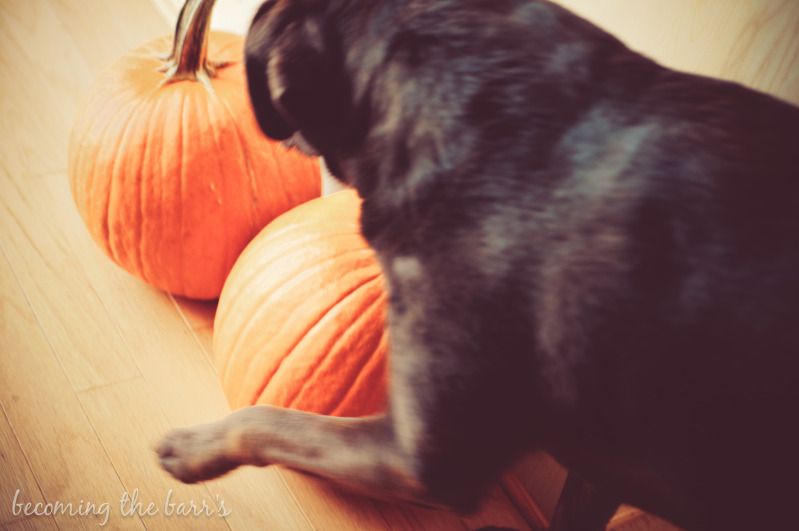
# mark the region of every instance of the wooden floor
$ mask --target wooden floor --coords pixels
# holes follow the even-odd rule
[[[469,517],[360,498],[321,481],[278,467],[242,469],[218,481],[189,487],[174,482],[157,467],[150,445],[169,428],[215,419],[228,411],[209,356],[214,304],[181,301],[143,285],[112,264],[91,241],[72,203],[66,176],[66,140],[80,101],[96,74],[128,49],[170,31],[177,8],[175,0],[0,0],[0,228],[0,525],[6,529],[95,529],[104,516],[28,516],[17,514],[13,503],[71,503],[74,511],[109,503],[109,529],[421,529],[474,529],[490,524],[522,530],[542,528],[544,518],[530,499],[535,498],[544,514],[551,511],[563,473],[541,456],[529,458],[512,477],[496,487],[480,512]],[[740,80],[799,103],[799,1],[673,0],[667,16],[640,5],[659,6],[664,2],[636,0],[563,0],[671,65]],[[221,502],[231,514],[195,517],[164,514],[182,502],[217,508]],[[238,9],[250,9],[256,1],[219,0],[218,11],[228,10],[231,30],[247,20]],[[157,514],[123,515],[120,506],[124,494],[137,495],[142,511],[153,501]],[[618,529],[653,529],[648,520],[622,514]]]

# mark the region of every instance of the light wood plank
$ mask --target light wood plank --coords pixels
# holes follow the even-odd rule
[[[121,337],[114,339],[114,344],[124,346],[127,341],[137,354],[150,383],[154,384],[153,395],[158,396],[163,408],[169,412],[169,422],[161,427],[163,433],[167,428],[207,421],[227,413],[227,407],[214,373],[195,340],[175,310],[168,296],[145,286],[111,264],[85,237],[82,243],[76,243],[68,248],[80,255],[77,270],[90,272],[95,285],[90,288],[110,306],[115,308],[114,321],[107,326],[111,330],[119,330]],[[215,493],[237,510],[231,518],[231,526],[235,529],[268,528],[274,525],[274,509],[264,505],[264,500],[279,500],[281,509],[277,512],[285,516],[284,523],[297,520],[296,529],[304,529],[304,517],[293,495],[285,491],[285,486],[276,475],[262,472],[232,477],[215,483]],[[46,212],[66,198],[64,180],[53,180],[55,176],[38,179],[54,194],[42,206]],[[141,464],[160,474],[152,455]],[[121,416],[132,413],[124,408],[115,412]],[[154,438],[140,449],[148,452]],[[79,235],[82,231],[75,229],[69,235]],[[180,485],[176,482],[169,480],[175,487]],[[134,408],[138,400],[130,402]],[[30,283],[35,284],[35,274]],[[58,293],[57,285],[53,292]]]
[[[170,296],[176,309],[183,319],[186,325],[191,331],[206,358],[216,373],[216,362],[213,350],[213,324],[218,301],[195,301],[180,297]]]
[[[452,513],[441,510],[427,509],[406,504],[375,501],[381,514],[387,523],[389,529],[413,531],[420,529],[427,529],[460,531],[468,529],[467,524],[461,519]]]
[[[530,528],[498,486],[494,487],[480,508],[472,515],[462,516],[449,511],[425,508],[412,504],[365,497],[321,479],[311,477],[289,469],[281,469],[285,478],[291,489],[300,498],[312,524],[319,529],[341,529],[347,522],[356,529],[380,529],[386,526],[396,530],[438,529],[449,530],[475,529],[486,526],[503,526],[525,531]]]
[[[125,52],[144,43],[157,35],[168,33],[171,28],[151,4],[137,0],[105,0],[57,1],[0,1],[0,70],[14,74],[5,76],[0,84],[0,116],[4,131],[14,131],[14,141],[0,143],[0,163],[12,175],[37,175],[66,169],[66,149],[68,135],[90,85],[101,70],[109,65]]]
[[[283,467],[276,467],[288,487],[302,503],[304,511],[311,525],[316,529],[380,529],[388,525],[370,499],[366,499],[346,491],[322,479],[311,477]]]
[[[66,169],[66,142],[67,134],[76,114],[79,94],[84,94],[92,75],[82,56],[66,41],[60,27],[60,22],[47,2],[39,0],[27,2],[5,1],[0,3],[0,38],[4,44],[0,48],[0,68],[4,73],[0,88],[0,117],[4,131],[14,131],[14,140],[0,143],[0,164],[12,175],[39,174]]]
[[[3,524],[2,527],[4,531],[57,531],[58,527],[52,517],[45,516],[22,520],[18,520],[10,523]]]
[[[212,494],[218,495],[226,501],[234,513],[227,519],[230,526],[234,531],[248,531],[252,529],[276,529],[290,531],[311,531],[315,529],[305,511],[305,500],[299,499],[283,480],[279,467],[256,468],[252,467],[242,467],[230,474],[207,484]]]
[[[3,477],[0,483],[0,523],[10,523],[15,520],[24,519],[21,509],[12,507],[15,497],[19,496],[19,500],[24,499],[33,503],[44,502],[43,498],[23,452],[4,411],[0,411],[0,468],[3,472]],[[0,310],[0,315],[5,316],[5,310]],[[4,269],[5,274],[9,273],[9,269]],[[1,284],[5,285],[6,281],[4,279]]]
[[[201,423],[221,417],[229,411],[214,371],[204,352],[176,310],[169,296],[146,285],[114,266],[85,236],[82,243],[75,242],[71,247],[77,254],[81,269],[87,272],[92,280],[93,289],[109,308],[113,308],[112,325],[119,334],[121,343],[129,349],[153,395],[157,397],[167,423],[164,429]],[[294,497],[275,474],[263,471],[247,474],[237,474],[213,483],[214,495],[219,494],[237,512],[230,518],[230,526],[236,529],[268,528],[274,525],[274,509],[263,500],[281,500],[281,511],[285,516],[285,522],[298,521],[297,528],[303,528],[304,517]],[[49,184],[54,191],[53,202],[66,201],[65,189],[58,191],[66,182],[58,180]],[[158,472],[154,458],[144,462]],[[148,450],[154,439],[145,446]]]
[[[232,509],[224,499],[217,499],[211,495],[204,484],[189,486],[175,482],[156,466],[156,460],[150,445],[171,427],[160,407],[160,400],[142,377],[78,393],[84,409],[119,476],[129,497],[136,496],[142,509],[141,519],[147,527],[168,530],[191,530],[200,526],[204,529],[216,530],[229,529],[220,514],[220,509]],[[198,507],[207,507],[209,512],[192,517],[175,514],[174,509],[180,503],[188,504],[193,503]],[[137,511],[131,500],[118,510],[129,514]],[[147,507],[152,503],[152,511]]]
[[[61,237],[70,243],[68,247],[50,249],[47,257],[66,255],[73,262],[72,269],[83,272],[89,280],[85,282],[72,279],[54,285],[51,291],[41,291],[41,304],[51,304],[53,300],[49,293],[56,294],[77,285],[92,293],[108,308],[113,308],[113,313],[93,319],[109,319],[103,330],[94,332],[93,344],[103,343],[103,337],[112,336],[112,346],[130,352],[159,402],[170,428],[204,422],[217,418],[229,411],[213,369],[167,295],[150,288],[115,266],[95,247],[81,227],[75,225]],[[289,509],[284,512],[300,519],[304,518],[290,493],[278,492],[286,486],[270,474],[260,474],[247,480],[233,478],[219,482],[218,492],[231,506],[240,507],[262,504],[265,499],[283,497]],[[37,204],[42,216],[56,212],[62,221],[70,216],[71,208],[65,180],[57,175],[40,177],[28,185],[39,184],[45,189]],[[257,508],[241,513],[251,515],[256,520],[245,520],[238,524],[240,529],[264,526],[271,522],[272,512],[266,508]],[[87,329],[80,320],[86,318],[69,309],[69,298],[57,315],[77,320],[71,326],[80,331]],[[33,293],[39,293],[41,275],[31,275],[28,279]],[[99,359],[91,362],[89,366],[102,365],[103,361]],[[155,460],[148,460],[147,465],[157,470]],[[30,223],[37,225],[34,216]],[[128,412],[120,410],[120,416]],[[42,241],[40,236],[33,241]]]
[[[126,52],[139,47],[152,40],[172,33],[174,28],[174,20],[166,20],[153,2],[138,0],[47,0],[54,14],[59,20],[63,37],[69,39],[70,45],[74,46],[94,76],[115,62]],[[221,0],[220,5],[230,0]]]
[[[107,303],[114,306],[114,326],[118,329],[124,343],[130,349],[144,378],[157,400],[167,422],[165,429],[207,422],[227,414],[229,410],[215,373],[202,348],[175,308],[169,296],[147,286],[114,266],[98,251],[87,251],[82,257],[82,267],[92,272],[94,288]],[[235,512],[228,521],[232,529],[273,528],[275,509],[271,504],[280,504],[279,513],[285,515],[282,526],[290,522],[298,529],[304,529],[304,516],[295,498],[275,474],[262,470],[248,473],[238,473],[212,483],[212,493],[220,495]],[[157,471],[154,458],[145,463]],[[158,435],[146,447],[155,442]]]
[[[94,247],[72,204],[65,175],[59,174],[14,180],[0,170],[0,231],[6,243],[5,247],[16,267],[20,281],[74,389],[79,390],[132,378],[139,375],[139,370],[119,334],[113,319],[93,285],[91,274],[98,272],[84,267],[86,255],[105,260]]]
[[[0,306],[2,313],[0,330],[0,402],[17,437],[30,462],[30,467],[40,487],[46,501],[78,504],[83,499],[99,505],[106,502],[114,504],[122,491],[122,486],[97,437],[85,416],[74,392],[55,357],[19,284],[4,249],[0,262]],[[66,515],[60,515],[55,518],[67,528],[96,529],[98,520],[92,517],[72,518]],[[139,519],[121,519],[111,513],[112,528],[129,529],[143,529]]]

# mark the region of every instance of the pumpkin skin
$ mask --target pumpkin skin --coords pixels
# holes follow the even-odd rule
[[[263,136],[250,109],[243,66],[243,38],[232,34],[211,32],[207,45],[210,58],[225,64],[201,79],[169,79],[165,59],[173,45],[171,36],[154,41],[125,56],[100,76],[96,82],[71,134],[69,149],[69,172],[73,197],[90,234],[105,253],[126,270],[162,290],[191,298],[216,299],[233,262],[252,237],[275,216],[320,194],[320,176],[317,162],[287,149]]]
[[[215,317],[213,342],[216,364],[228,402],[234,408],[257,404],[269,404],[336,416],[362,416],[384,411],[386,403],[386,356],[388,341],[385,325],[386,301],[382,273],[372,251],[360,235],[359,222],[360,200],[354,192],[347,190],[305,203],[282,215],[266,227],[241,254],[224,286]]]

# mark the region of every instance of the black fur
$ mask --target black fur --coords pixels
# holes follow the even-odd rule
[[[281,0],[268,2],[257,16],[247,40],[247,69],[253,106],[265,133],[280,140],[298,132],[322,156],[339,179],[355,187],[363,198],[362,231],[380,258],[389,284],[392,360],[390,416],[396,413],[398,393],[415,395],[410,407],[423,429],[416,462],[429,490],[449,504],[473,499],[502,469],[528,448],[544,448],[605,493],[694,529],[783,529],[793,518],[799,445],[795,420],[799,398],[799,109],[736,84],[671,71],[629,50],[618,40],[564,9],[543,0]]]

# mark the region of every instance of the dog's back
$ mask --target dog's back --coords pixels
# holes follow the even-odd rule
[[[794,161],[799,129],[799,111],[785,104],[734,85],[657,69],[642,92],[617,98],[614,85],[630,83],[627,69],[606,72],[609,99],[599,101],[570,129],[553,152],[558,176],[549,205],[553,221],[544,240],[539,313],[549,325],[538,332],[573,389],[571,414],[563,415],[563,439],[552,444],[565,462],[586,466],[586,475],[628,493],[636,503],[713,528],[746,529],[786,521],[797,464],[794,452],[799,440],[789,420],[798,403],[799,339],[794,323],[799,310],[799,174]]]
[[[401,137],[394,126],[370,130],[378,146],[387,130],[394,145],[373,151],[386,158],[367,169],[395,184],[373,197],[374,217],[366,216],[364,229],[380,252],[393,256],[391,245],[406,238],[420,243],[412,249],[464,281],[461,290],[488,292],[486,314],[506,315],[508,303],[529,317],[485,329],[505,334],[509,357],[532,356],[538,397],[547,403],[550,426],[531,416],[553,454],[603,487],[645,507],[700,526],[747,529],[784,518],[790,502],[790,481],[799,471],[794,453],[799,446],[791,421],[799,401],[799,243],[799,110],[775,99],[729,83],[672,72],[632,53],[613,39],[546,3],[518,3],[503,29],[496,9],[489,15],[484,36],[468,19],[474,7],[451,8],[468,20],[437,24],[429,11],[429,23],[393,36],[394,69],[438,74],[385,76],[386,92],[406,113]],[[497,356],[497,337],[486,334],[476,340]],[[519,8],[534,22],[522,28]],[[440,41],[441,64],[436,64],[436,39]],[[432,178],[431,160],[440,173]]]

